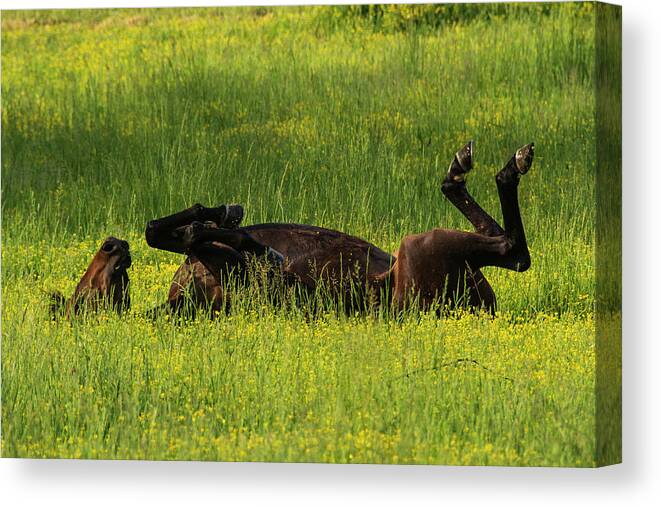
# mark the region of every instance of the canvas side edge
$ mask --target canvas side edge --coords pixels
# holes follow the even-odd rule
[[[595,110],[596,132],[596,176],[595,307],[596,334],[595,353],[595,398],[596,421],[595,466],[605,466],[622,462],[622,290],[621,276],[622,270],[622,141],[621,121],[622,73],[622,10],[620,6],[601,3],[595,3]]]

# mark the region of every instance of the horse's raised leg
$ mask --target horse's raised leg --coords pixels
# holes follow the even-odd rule
[[[495,266],[520,272],[526,271],[530,266],[530,257],[518,201],[518,185],[521,176],[528,172],[532,164],[534,155],[534,145],[531,143],[519,149],[506,164],[496,175],[496,182],[499,194],[505,228],[498,234],[474,234],[467,236],[458,243],[463,251],[463,257],[470,266],[476,269],[486,266]]]
[[[504,234],[503,230],[500,226],[473,198],[468,192],[466,188],[466,176],[472,169],[472,162],[473,144],[470,140],[462,149],[457,152],[453,160],[442,184],[441,189],[443,193],[452,203],[471,223],[474,227],[476,232],[482,234],[489,236],[498,236]]]
[[[243,208],[239,205],[223,205],[212,208],[205,207],[200,204],[194,204],[193,206],[177,213],[148,222],[145,233],[146,240],[149,246],[160,249],[177,253],[185,253],[186,248],[182,242],[180,236],[175,233],[177,229],[195,222],[211,221],[220,227],[233,228],[237,227],[243,217]]]
[[[197,245],[206,243],[217,242],[226,245],[238,253],[246,253],[258,256],[264,256],[271,262],[281,266],[283,261],[283,257],[280,253],[268,246],[263,244],[256,240],[248,233],[240,229],[222,229],[208,226],[199,222],[193,222],[192,224],[179,228],[175,231],[175,235],[178,236],[186,251],[190,251],[195,249]]]
[[[520,177],[530,169],[534,156],[534,145],[531,143],[519,149],[496,175],[496,180],[503,216],[504,230],[472,200],[465,190],[461,174],[465,175],[467,164],[461,161],[470,144],[458,152],[446,178],[446,182],[450,179],[457,181],[450,193],[455,204],[471,221],[475,227],[477,234],[467,235],[456,244],[463,257],[474,270],[486,266],[495,266],[521,272],[530,268],[530,258],[518,200],[518,186]],[[449,186],[444,183],[446,190]],[[461,169],[465,173],[458,173]]]
[[[496,176],[496,180],[502,211],[505,229],[505,234],[509,242],[508,249],[503,267],[521,272],[527,270],[530,266],[530,257],[528,248],[518,200],[518,185],[521,176],[528,172],[532,164],[534,155],[534,144],[531,143],[519,149],[500,172]]]
[[[472,224],[476,233],[487,236],[501,236],[505,233],[500,226],[474,199],[468,192],[466,185],[466,176],[472,169],[473,142],[469,141],[464,147],[457,152],[441,185],[441,190],[446,197]],[[468,289],[468,295],[471,305],[477,307],[482,306],[494,313],[496,306],[496,296],[487,280],[479,269],[472,270],[468,267],[466,276]]]

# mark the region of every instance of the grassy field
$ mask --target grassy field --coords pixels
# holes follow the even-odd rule
[[[436,25],[417,18],[413,8],[377,16],[336,8],[4,12],[2,21],[2,456],[594,466],[595,462],[594,235],[595,114],[593,5],[504,7],[457,22],[451,15]],[[440,194],[440,181],[456,149],[474,138],[477,164],[468,184],[476,199],[501,219],[493,176],[519,146],[534,140],[537,160],[519,189],[533,266],[526,274],[486,269],[499,300],[498,317],[461,315],[441,320],[417,314],[396,322],[384,317],[322,315],[312,321],[297,313],[241,301],[230,317],[181,323],[145,321],[139,314],[163,301],[181,256],[148,249],[142,234],[146,221],[194,204],[243,203],[247,222],[288,221],[328,226],[361,236],[390,251],[404,235],[440,226],[469,229],[469,224]],[[126,316],[91,315],[69,322],[49,321],[46,291],[70,293],[104,237],[111,234],[130,241],[134,263],[130,271],[134,312]]]

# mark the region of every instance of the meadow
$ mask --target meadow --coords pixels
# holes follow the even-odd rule
[[[337,7],[51,11],[2,12],[2,456],[39,457],[593,466],[598,462],[595,435],[595,41],[593,4],[568,4],[556,7],[525,5],[437,13],[435,24],[413,8],[375,14]],[[344,315],[331,309],[311,320],[298,311],[242,300],[227,318],[150,322],[141,314],[165,300],[170,281],[183,257],[149,249],[143,238],[145,222],[199,202],[209,205],[239,201],[247,211],[244,223],[279,221],[317,224],[358,235],[392,252],[404,235],[440,227],[470,229],[468,222],[442,196],[439,184],[456,150],[471,138],[475,141],[475,168],[467,185],[478,202],[500,219],[494,175],[520,145],[535,141],[537,159],[520,186],[520,199],[533,265],[525,274],[485,269],[500,302],[497,316],[458,314],[445,318],[413,313],[396,321],[385,315]],[[47,292],[55,290],[70,294],[94,253],[108,234],[131,242],[131,314],[84,315],[71,321],[50,321]]]

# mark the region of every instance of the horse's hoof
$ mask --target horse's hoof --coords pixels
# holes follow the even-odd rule
[[[521,175],[526,174],[529,170],[531,168],[534,156],[534,142],[524,146],[518,150],[515,155],[515,165],[517,172]]]
[[[448,177],[451,181],[458,182],[462,182],[465,180],[467,173],[472,170],[473,141],[470,141],[456,153],[448,171]]]
[[[212,208],[208,208],[206,217],[217,224],[219,228],[226,229],[233,229],[238,227],[243,218],[244,212],[242,206],[237,204],[223,204]]]
[[[244,215],[244,211],[242,206],[238,204],[230,204],[225,206],[225,217],[223,223],[218,226],[229,229],[233,229],[238,227],[242,220]]]

